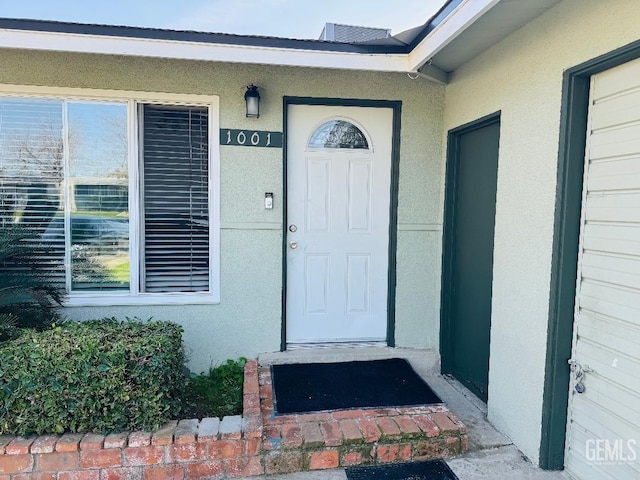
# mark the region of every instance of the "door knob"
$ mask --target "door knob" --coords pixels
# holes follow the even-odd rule
[[[289,231],[293,233],[297,231],[297,226],[295,224],[291,224],[289,227]]]
[[[296,249],[298,245],[296,241],[290,241],[289,243],[289,247],[292,249]]]

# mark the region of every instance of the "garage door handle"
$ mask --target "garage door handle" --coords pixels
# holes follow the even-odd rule
[[[573,359],[569,359],[568,362],[570,366],[571,371],[578,380],[583,377],[585,373],[591,373],[595,371],[586,365],[581,364],[579,361]]]
[[[568,362],[570,366],[570,370],[573,374],[575,378],[575,382],[574,389],[576,393],[581,394],[585,392],[586,388],[584,384],[583,380],[585,373],[589,372],[593,372],[593,370],[587,366],[582,364],[576,360],[570,359]]]

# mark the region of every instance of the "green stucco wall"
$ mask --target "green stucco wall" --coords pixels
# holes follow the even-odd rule
[[[640,35],[640,3],[636,0],[565,0],[454,72],[446,90],[445,131],[500,110],[501,124],[496,213],[488,411],[490,421],[511,438],[532,461],[537,462],[539,454],[548,320],[551,264],[563,71],[567,69],[639,39]]]
[[[299,96],[399,100],[403,101],[401,143],[396,314],[396,346],[438,349],[442,173],[443,169],[442,126],[444,88],[421,79],[412,80],[406,75],[283,67],[28,51],[1,50],[0,83],[65,87],[218,95],[220,99],[220,127],[282,131],[282,96]],[[114,307],[75,307],[64,310],[68,316],[78,319],[107,316],[134,316],[177,321],[185,328],[184,337],[191,369],[200,371],[227,358],[276,351],[280,348],[281,322],[281,291],[282,149],[223,147],[221,152],[221,301],[219,305]],[[244,90],[248,83],[259,84],[262,98],[260,119],[244,118]],[[275,208],[270,211],[263,208],[264,192],[275,192]]]

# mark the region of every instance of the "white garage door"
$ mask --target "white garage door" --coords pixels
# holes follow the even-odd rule
[[[584,366],[585,374],[581,379],[572,376],[567,432],[566,471],[577,479],[640,479],[640,60],[635,60],[592,77],[587,139],[586,166],[574,331],[573,360]],[[584,388],[584,393],[578,393],[575,387],[579,380]]]

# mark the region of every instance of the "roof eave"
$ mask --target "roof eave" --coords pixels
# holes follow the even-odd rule
[[[378,51],[384,52],[388,49],[362,47],[355,49],[310,49],[307,41],[290,41],[284,46],[268,46],[251,44],[225,43],[117,36],[62,32],[24,30],[9,28],[0,28],[0,48],[134,56],[237,63],[266,64],[289,66],[397,72],[408,72],[409,53],[374,53]]]
[[[253,35],[243,35],[223,33],[141,27],[121,26],[27,19],[0,18],[0,30],[13,30],[70,34],[92,35],[104,37],[128,38],[187,42],[213,44],[302,49],[307,50],[321,50],[360,53],[409,53],[407,45],[392,48],[388,46],[364,45],[353,43],[335,42],[323,40],[303,39]]]
[[[358,70],[416,73],[438,83],[447,83],[447,73],[430,64],[432,58],[453,41],[479,18],[501,1],[499,0],[450,0],[414,35],[410,44],[394,45],[359,44],[240,35],[101,25],[94,25],[34,20],[0,19],[0,48],[22,49],[135,56],[222,62]]]
[[[426,65],[429,65],[430,61],[435,55],[452,42],[463,32],[478,19],[502,0],[474,0],[472,1],[464,1],[460,3],[441,21],[416,45],[412,49],[409,55],[409,71],[414,72],[418,71]]]

